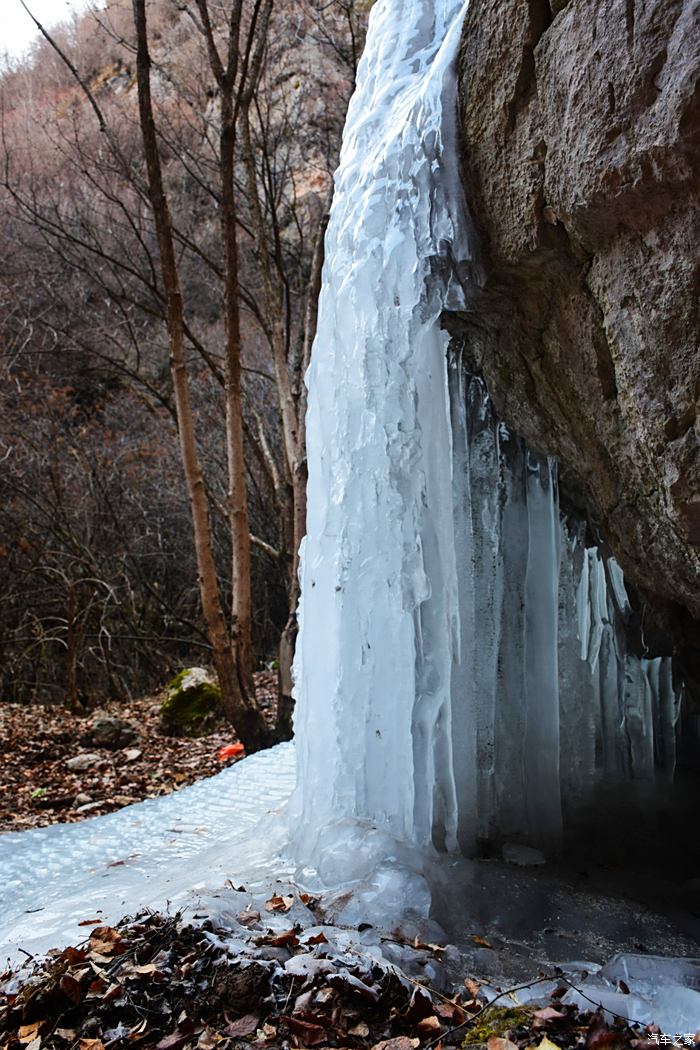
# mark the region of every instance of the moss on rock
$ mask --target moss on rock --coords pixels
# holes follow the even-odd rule
[[[223,719],[220,688],[211,675],[203,668],[194,667],[182,670],[168,685],[167,692],[160,711],[162,731],[168,735],[195,737],[205,735],[213,730]]]
[[[486,1044],[491,1036],[502,1037],[507,1033],[527,1025],[532,1019],[531,1013],[522,1007],[490,1007],[479,1017],[473,1028],[470,1029],[463,1041],[463,1047],[469,1047],[479,1044]]]

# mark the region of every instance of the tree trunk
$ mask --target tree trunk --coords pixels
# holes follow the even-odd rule
[[[297,421],[297,454],[292,471],[292,529],[291,546],[292,554],[288,589],[289,599],[289,616],[280,640],[279,653],[279,713],[280,731],[292,732],[292,717],[294,702],[292,696],[292,666],[298,629],[297,610],[300,596],[299,573],[299,555],[301,543],[306,531],[306,488],[308,477],[306,450],[306,388],[304,378],[310,362],[312,344],[316,334],[318,314],[318,303],[321,287],[325,237],[329,216],[331,193],[318,230],[307,293],[302,358],[297,364],[301,374],[294,377],[298,392],[295,409]]]
[[[226,340],[225,389],[226,413],[226,439],[228,474],[228,492],[227,496],[232,558],[232,642],[237,664],[240,687],[243,697],[254,699],[252,636],[252,605],[250,543],[244,449],[243,414],[241,395],[241,345],[236,202],[234,192],[234,155],[235,133],[231,84],[225,79],[221,88],[221,129],[220,136],[221,224],[225,257],[224,296]]]
[[[137,74],[139,114],[149,181],[149,197],[154,214],[167,310],[171,370],[183,467],[191,509],[201,602],[221,691],[224,709],[249,753],[269,744],[269,730],[259,711],[251,701],[251,693],[242,689],[238,668],[227,629],[217,581],[207,497],[197,450],[186,365],[183,306],[169,209],[165,193],[152,104],[145,0],[132,0],[137,40]]]

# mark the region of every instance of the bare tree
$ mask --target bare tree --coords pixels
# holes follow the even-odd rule
[[[198,31],[184,39],[185,59],[163,45],[162,4],[149,5],[133,2],[133,38],[123,17],[119,30],[110,29],[120,53],[109,76],[126,87],[117,104],[103,89],[100,69],[84,78],[66,46],[58,46],[95,115],[101,147],[73,104],[49,129],[57,173],[36,173],[22,190],[6,164],[4,183],[30,229],[40,232],[51,252],[98,289],[118,323],[101,327],[104,339],[84,338],[85,347],[167,406],[176,416],[192,514],[203,610],[229,712],[251,751],[273,735],[257,717],[253,689],[251,559],[265,558],[285,580],[289,611],[280,646],[280,717],[276,733],[289,733],[291,710],[291,664],[296,626],[298,550],[305,526],[304,375],[313,336],[327,206],[303,203],[327,197],[342,117],[353,72],[339,76],[332,120],[325,113],[316,128],[307,118],[315,96],[279,74],[280,56],[289,51],[289,12],[282,11],[275,26],[272,0],[211,5],[205,0],[173,5]],[[218,453],[202,431],[201,408],[193,405],[193,392],[201,386],[201,372],[193,355],[206,365],[225,406],[224,468],[229,477],[226,492],[218,492],[204,464]],[[163,388],[157,366],[144,368],[144,334],[151,342],[160,318],[167,324],[172,391]],[[275,535],[250,534],[250,505],[270,498],[278,524]],[[298,39],[317,49],[318,13],[295,0]],[[309,130],[327,145],[311,195],[305,199],[299,185],[309,178]],[[212,523],[228,520],[230,576],[224,581]],[[221,288],[221,311],[212,299],[208,320],[191,307]],[[136,124],[129,109],[129,85],[135,58],[138,107]],[[207,79],[191,51],[201,40],[211,75]],[[251,347],[268,347],[271,370],[251,359]],[[59,340],[75,337],[75,321],[53,324]],[[159,13],[157,58],[153,58],[152,12]],[[266,394],[254,392],[273,381],[277,412]],[[144,143],[141,155],[134,148],[134,127]],[[257,520],[269,534],[270,512]]]

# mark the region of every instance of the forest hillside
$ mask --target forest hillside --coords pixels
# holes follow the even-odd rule
[[[36,42],[27,58],[5,68],[0,78],[2,133],[0,308],[0,694],[5,702],[69,702],[76,711],[106,699],[136,697],[158,688],[183,666],[212,663],[212,616],[202,612],[203,541],[193,539],[191,506],[198,484],[183,471],[183,403],[174,384],[172,328],[137,86],[138,49],[131,0],[113,0]],[[192,435],[204,499],[200,506],[217,579],[209,584],[227,633],[249,618],[243,692],[254,668],[281,660],[287,693],[295,627],[297,551],[304,520],[304,386],[320,272],[322,239],[346,106],[353,87],[368,5],[350,0],[241,6],[236,39],[221,4],[150,2],[144,37],[150,63],[150,101],[181,302],[182,356]],[[222,131],[225,93],[212,56],[227,50],[238,64],[231,85],[235,125],[229,145]],[[233,590],[244,595],[248,543],[249,608],[236,608]],[[227,213],[225,167],[230,160],[231,206]],[[241,452],[232,460],[236,422],[241,430]],[[232,524],[246,513],[243,541]],[[245,503],[233,508],[232,489]],[[234,239],[236,273],[230,266]]]

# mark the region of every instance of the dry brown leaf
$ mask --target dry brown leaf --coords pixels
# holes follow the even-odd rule
[[[81,1038],[79,1044],[79,1050],[104,1050],[104,1046],[101,1039],[85,1038]]]
[[[535,1011],[533,1015],[536,1027],[540,1026],[548,1021],[562,1019],[566,1016],[564,1013],[551,1007],[545,1007]]]
[[[442,1021],[450,1026],[459,1026],[465,1021],[465,1013],[461,1006],[455,1003],[441,1003],[436,1006],[435,1011],[437,1015]]]
[[[250,910],[245,910],[238,913],[237,920],[240,924],[246,927],[250,927],[256,924],[260,919],[260,914],[258,911]]]
[[[82,992],[79,980],[69,974],[64,974],[59,981],[59,987],[62,993],[74,1004],[78,1004],[82,998]]]
[[[111,927],[105,926],[94,928],[90,935],[89,942],[91,953],[96,954],[104,958],[122,954],[124,950],[123,941],[118,931]]]
[[[197,1045],[200,1050],[210,1050],[223,1041],[224,1037],[209,1027],[207,1026],[201,1034],[197,1042]]]
[[[235,1038],[243,1038],[254,1033],[257,1029],[260,1019],[257,1014],[247,1014],[230,1023],[225,1030],[226,1034]]]
[[[379,998],[379,992],[376,987],[368,985],[363,981],[348,972],[339,972],[328,975],[327,983],[333,988],[342,992],[347,991],[354,992],[362,998],[374,1003],[378,1002]]]
[[[190,1040],[191,1036],[191,1032],[186,1032],[176,1031],[166,1036],[156,1044],[156,1050],[177,1050]]]
[[[270,912],[288,912],[292,907],[294,900],[294,896],[285,896],[275,895],[265,902],[265,909]]]
[[[476,945],[490,949],[492,948],[492,944],[488,942],[485,938],[479,935],[472,935],[471,939]]]
[[[436,954],[439,954],[445,951],[445,947],[437,944],[427,942],[427,943],[420,941],[419,937],[416,935],[413,942],[413,947],[418,950],[428,950]]]
[[[322,931],[317,934],[308,938],[303,943],[307,945],[314,945],[324,943],[328,943],[328,939]]]
[[[287,931],[284,931],[276,935],[272,935],[265,940],[265,943],[275,947],[281,947],[296,946],[300,943],[296,934],[296,929],[293,928]]]
[[[508,1039],[496,1036],[490,1036],[487,1042],[487,1050],[518,1050],[518,1046]]]
[[[354,1036],[361,1038],[366,1038],[369,1034],[369,1026],[364,1022],[360,1022],[348,1030],[348,1034]]]
[[[303,1045],[310,1046],[314,1046],[327,1040],[327,1032],[325,1028],[320,1025],[307,1022],[292,1016],[281,1018],[286,1022],[293,1033],[303,1041]]]
[[[416,1027],[421,1036],[434,1036],[438,1034],[442,1031],[442,1026],[440,1021],[437,1016],[431,1015],[419,1021]]]
[[[560,1047],[546,1036],[543,1036],[542,1040],[537,1046],[536,1050],[560,1050]]]
[[[373,1045],[372,1050],[413,1050],[421,1044],[419,1038],[411,1038],[404,1036],[397,1037],[381,1041]]]
[[[33,1041],[37,1036],[41,1027],[43,1022],[34,1022],[34,1023],[20,1027],[18,1031],[18,1038],[20,1043],[27,1044]]]
[[[465,978],[464,983],[465,987],[474,1000],[477,998],[479,994],[481,986],[478,982],[474,980],[469,978]]]

